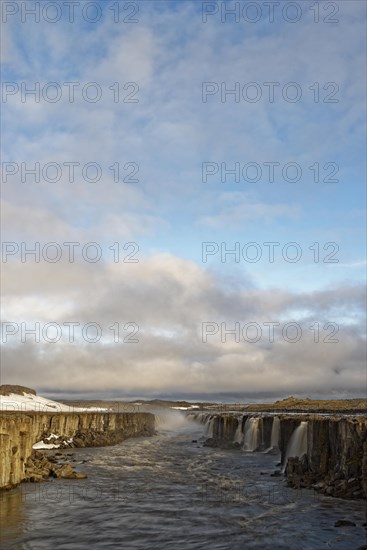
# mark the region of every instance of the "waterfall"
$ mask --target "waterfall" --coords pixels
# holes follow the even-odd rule
[[[304,454],[307,454],[307,421],[302,421],[298,427],[294,431],[289,441],[286,452],[284,461],[282,466],[285,468],[287,464],[288,458],[293,457],[300,457]]]
[[[280,421],[279,417],[275,416],[273,419],[271,435],[271,448],[278,448],[279,446],[280,426]]]
[[[260,418],[259,421],[259,429],[258,427],[260,437],[260,441],[261,441],[259,450],[264,451],[265,449],[265,442],[264,425],[263,418]]]
[[[191,412],[186,415],[187,418],[194,421],[198,422],[201,424],[207,424],[208,420],[209,419],[211,415],[206,414],[208,413],[196,412]]]
[[[198,422],[204,426],[204,433],[207,438],[214,438],[214,425],[216,417],[217,416],[213,414],[203,413],[191,413],[187,414],[186,418]]]
[[[155,426],[158,431],[176,431],[188,426],[189,420],[184,414],[178,411],[166,411],[158,411],[154,414],[155,418]]]
[[[205,424],[205,433],[208,438],[212,438],[214,434],[214,426],[215,416],[212,416],[208,418]]]
[[[257,448],[259,444],[258,439],[259,441],[259,426],[260,418],[258,417],[256,418],[247,418],[245,425],[244,444],[243,449],[246,451],[253,451]]]
[[[241,418],[238,418],[238,424],[234,437],[234,443],[242,444],[244,438],[242,430],[242,427],[243,417],[239,417]]]

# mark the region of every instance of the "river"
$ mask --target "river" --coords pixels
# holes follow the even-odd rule
[[[170,421],[162,420],[158,435],[150,438],[134,438],[112,447],[73,449],[77,469],[88,474],[87,480],[57,480],[36,484],[23,484],[16,489],[1,494],[0,520],[1,550],[103,550],[107,549],[142,550],[168,549],[193,550],[299,549],[310,550],[330,549],[337,550],[355,550],[366,542],[365,527],[365,503],[361,501],[348,501],[324,496],[305,489],[298,491],[287,487],[283,477],[271,477],[279,461],[279,456],[267,454],[209,448],[202,445],[204,427],[175,414]],[[356,523],[355,527],[334,527],[335,521],[345,518]]]

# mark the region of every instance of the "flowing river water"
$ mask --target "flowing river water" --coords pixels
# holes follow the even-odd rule
[[[107,549],[132,550],[178,549],[182,550],[311,549],[355,550],[366,543],[365,501],[348,501],[324,496],[305,489],[298,491],[287,487],[283,477],[271,477],[279,461],[278,455],[203,447],[204,427],[177,414],[172,416],[172,421],[162,420],[158,435],[148,438],[134,438],[112,447],[74,449],[77,470],[87,473],[88,480],[56,480],[35,484],[23,484],[16,489],[0,494],[0,530],[2,550],[102,550]],[[335,522],[341,519],[353,521],[357,526],[334,527]]]

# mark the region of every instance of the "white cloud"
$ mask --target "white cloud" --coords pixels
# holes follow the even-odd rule
[[[363,308],[364,298],[363,287],[336,288],[307,294],[244,288],[231,290],[225,288],[210,274],[190,261],[163,254],[144,259],[137,265],[115,264],[89,266],[45,265],[5,265],[3,320],[19,324],[19,332],[3,345],[3,377],[10,382],[22,380],[23,384],[50,387],[55,379],[64,391],[91,391],[95,389],[152,395],[156,392],[190,393],[250,391],[322,391],[347,389],[358,392],[364,372]],[[32,328],[37,320],[43,328],[46,323],[55,322],[62,328],[62,338],[54,344],[42,340],[35,344],[33,336],[26,336],[26,344],[20,341],[20,323],[25,322],[27,328]],[[225,342],[221,341],[221,331],[207,338],[207,344],[202,340],[202,324],[208,322],[233,330],[236,321],[241,325],[241,340],[236,343],[233,335],[228,334]],[[81,328],[88,323],[98,323],[102,331],[101,342],[93,344],[81,339]],[[296,343],[287,342],[282,335],[283,325],[296,320],[302,330],[302,338]],[[261,328],[261,338],[255,343],[243,340],[243,325],[256,322]],[[129,332],[122,329],[128,321],[139,325],[138,343],[122,343]],[[323,340],[332,333],[326,322],[336,322],[340,328],[336,335],[339,343],[328,343]],[[81,323],[76,329],[76,342],[68,342],[69,331],[64,324],[71,321]],[[113,343],[111,325],[120,324],[120,343]],[[269,322],[276,322],[274,343],[269,343]],[[319,322],[320,342],[315,343],[315,329],[309,328]],[[342,322],[345,315],[350,316],[354,314],[353,324]],[[248,340],[256,334],[250,330]]]

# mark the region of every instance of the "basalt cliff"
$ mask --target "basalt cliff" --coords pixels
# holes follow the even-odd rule
[[[50,442],[52,434],[59,435],[61,443],[69,439],[71,447],[114,445],[129,437],[145,435],[152,435],[155,431],[155,419],[153,414],[147,413],[127,413],[79,412],[72,413],[10,412],[2,411],[0,415],[0,489],[9,489],[14,487],[24,480],[29,479],[29,466],[35,453],[32,445],[42,440]]]
[[[311,488],[333,497],[356,499],[367,497],[367,417],[363,415],[350,416],[344,415],[277,415],[264,414],[210,413],[198,412],[187,415],[193,420],[203,423],[206,429],[207,445],[234,448],[249,452],[280,452],[282,471],[287,477],[289,486]]]

